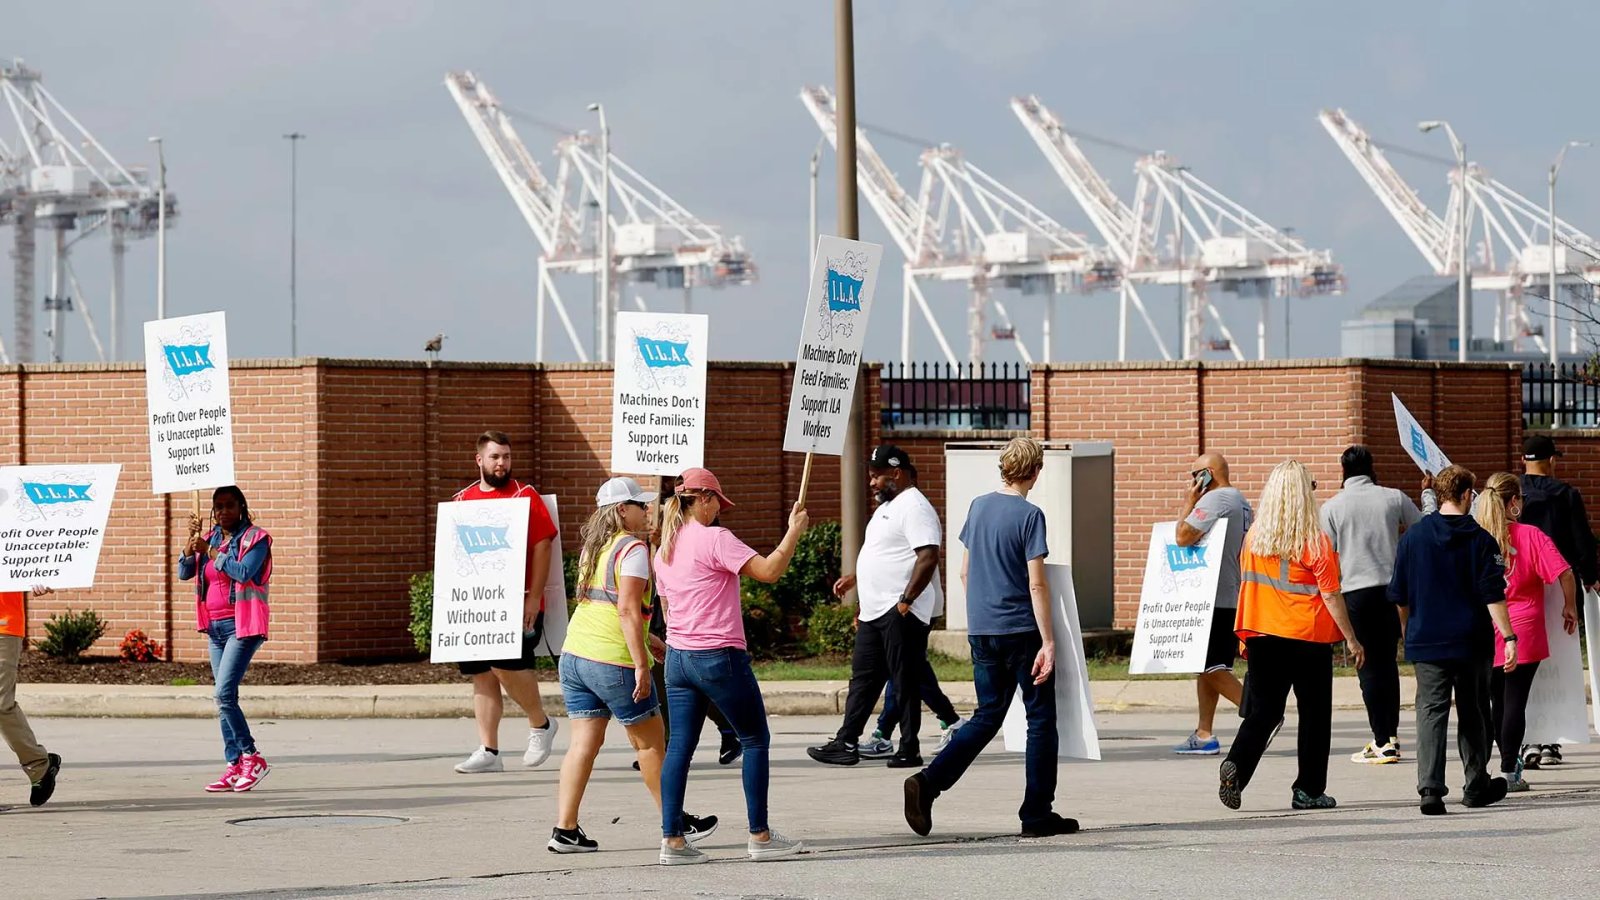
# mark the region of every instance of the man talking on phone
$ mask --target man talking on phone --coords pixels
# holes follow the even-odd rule
[[[1250,526],[1254,512],[1243,494],[1230,484],[1228,461],[1219,453],[1205,453],[1195,460],[1188,473],[1188,486],[1176,531],[1176,542],[1181,546],[1192,546],[1203,541],[1218,520],[1226,519],[1226,530],[1204,671],[1197,679],[1198,726],[1186,740],[1173,749],[1180,755],[1219,755],[1222,745],[1212,731],[1219,698],[1224,697],[1237,706],[1242,700],[1242,684],[1232,672],[1240,644],[1233,628],[1241,583],[1240,558],[1244,533]]]

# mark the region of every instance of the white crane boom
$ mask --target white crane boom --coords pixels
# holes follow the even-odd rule
[[[1430,265],[1437,272],[1453,271],[1457,264],[1457,230],[1447,225],[1445,220],[1428,208],[1417,193],[1400,175],[1365,130],[1349,119],[1343,108],[1319,112],[1318,119],[1354,167]],[[1458,186],[1452,185],[1451,207],[1458,202]]]

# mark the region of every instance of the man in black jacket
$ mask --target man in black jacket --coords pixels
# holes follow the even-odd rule
[[[1542,435],[1527,435],[1523,442],[1524,473],[1520,480],[1523,497],[1523,511],[1519,521],[1538,528],[1550,537],[1585,589],[1594,590],[1600,578],[1596,539],[1589,523],[1582,496],[1575,487],[1554,477],[1554,457],[1562,455],[1550,437]],[[1524,768],[1538,769],[1542,765],[1557,765],[1563,761],[1559,744],[1522,747]],[[1600,623],[1588,623],[1588,627],[1598,627]]]

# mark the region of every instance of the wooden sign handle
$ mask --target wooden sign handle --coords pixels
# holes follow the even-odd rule
[[[814,454],[809,452],[806,455],[802,478],[797,505],[801,509],[805,509],[807,493],[811,476]]]

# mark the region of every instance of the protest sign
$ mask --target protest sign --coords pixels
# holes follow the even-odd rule
[[[515,498],[448,502],[438,505],[434,566],[432,643],[432,663],[516,658],[522,656],[524,591],[530,497]]]
[[[616,316],[611,471],[638,474],[674,476],[703,465],[707,363],[708,317],[703,315],[622,312]]]
[[[4,555],[0,572],[0,591],[23,591],[35,586],[63,589],[92,588],[121,466],[117,464],[97,465],[47,465],[0,467],[0,551]]]
[[[145,359],[153,491],[158,494],[205,489],[234,484],[233,426],[229,386],[229,366],[224,312],[145,322]]]
[[[1588,719],[1582,656],[1578,634],[1568,634],[1563,626],[1564,594],[1559,584],[1546,585],[1544,627],[1548,636],[1550,656],[1541,662],[1533,680],[1527,706],[1527,726],[1524,742],[1528,744],[1569,744],[1589,742]]]
[[[783,450],[815,454],[842,455],[846,425],[855,393],[862,348],[883,251],[883,246],[824,235],[819,237],[812,270],[791,393]]]
[[[1434,475],[1451,464],[1448,458],[1412,415],[1396,394],[1391,393],[1398,432],[1402,446],[1415,463],[1427,474]]]
[[[1059,742],[1058,757],[1091,760],[1101,759],[1080,624],[1070,567],[1066,565],[1045,565],[1052,601],[1052,621],[1055,646],[1054,686],[1056,719]],[[1025,752],[1027,730],[1026,715],[1020,696],[1016,696],[1009,707],[1003,725],[1005,749],[1012,752]]]
[[[1589,682],[1591,702],[1591,720],[1596,730],[1600,732],[1600,594],[1586,590],[1584,594],[1582,615],[1589,663]]]
[[[1204,669],[1226,535],[1226,518],[1218,519],[1198,544],[1186,547],[1177,544],[1175,522],[1156,523],[1152,529],[1129,668],[1130,674],[1199,673]]]
[[[561,655],[568,626],[568,604],[563,563],[564,558],[561,537],[559,533],[551,540],[551,561],[544,589],[544,610],[543,633],[537,647],[536,655],[557,657]],[[555,495],[540,495],[552,522],[559,523],[560,519]]]

